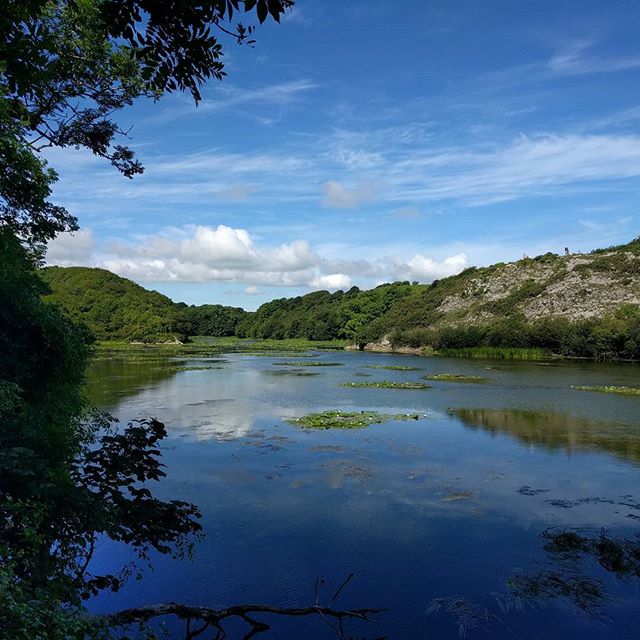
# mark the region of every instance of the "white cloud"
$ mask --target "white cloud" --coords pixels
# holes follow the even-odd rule
[[[326,289],[330,290],[347,289],[351,287],[352,280],[348,275],[340,273],[331,274],[317,277],[312,280],[310,284],[315,289]]]
[[[354,208],[358,207],[362,204],[372,200],[374,191],[372,183],[364,183],[354,188],[350,189],[335,180],[329,180],[323,185],[324,193],[323,204],[328,207],[345,208]]]
[[[89,264],[103,267],[120,275],[142,283],[167,281],[176,282],[218,282],[241,283],[245,285],[244,293],[250,295],[264,295],[263,286],[337,290],[350,288],[356,279],[359,286],[366,288],[376,282],[400,280],[417,280],[424,282],[456,273],[467,265],[466,255],[460,253],[439,261],[418,252],[408,261],[397,255],[347,259],[334,259],[321,256],[304,238],[274,246],[259,246],[248,230],[220,225],[216,227],[202,226],[165,229],[161,234],[140,239],[132,243],[117,241],[107,243],[101,252],[96,252],[91,231],[84,231],[72,238],[64,236],[51,244],[49,264]],[[344,246],[344,252],[349,254],[349,246]]]
[[[463,270],[468,264],[467,256],[463,253],[449,257],[439,263],[428,257],[421,254],[415,254],[408,263],[411,275],[411,279],[416,279],[422,282],[429,282],[433,280],[453,275]]]
[[[93,234],[90,229],[84,229],[71,233],[62,233],[49,243],[47,249],[46,260],[48,265],[71,266],[81,264],[86,264],[91,258],[95,245]]]
[[[243,292],[248,295],[263,295],[263,291],[258,287],[254,285],[253,285],[245,287]]]
[[[636,55],[630,56],[615,56],[589,55],[589,50],[595,44],[591,41],[583,41],[573,43],[559,51],[548,61],[548,68],[557,73],[568,74],[580,74],[612,72],[633,69],[640,67],[640,56]]]
[[[241,105],[258,105],[262,107],[266,105],[286,106],[300,99],[300,94],[307,92],[318,87],[320,85],[305,79],[263,86],[251,89],[247,89],[230,86],[217,87],[216,95],[220,96],[215,99],[205,99],[198,106],[196,111],[202,113],[221,110],[231,107],[237,107]]]
[[[547,135],[533,136],[519,135],[510,145],[490,151],[449,150],[443,153],[417,155],[395,165],[389,172],[387,179],[393,186],[393,197],[405,200],[457,200],[469,205],[485,204],[552,192],[560,187],[573,186],[592,181],[624,179],[640,176],[640,136],[561,135]]]

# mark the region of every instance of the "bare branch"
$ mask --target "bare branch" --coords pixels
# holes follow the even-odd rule
[[[368,608],[342,610],[327,606],[314,605],[307,607],[279,607],[268,605],[237,605],[222,609],[215,609],[204,607],[191,606],[173,602],[132,608],[114,613],[96,617],[97,622],[114,627],[149,621],[155,618],[171,615],[189,621],[189,630],[188,637],[192,638],[201,633],[210,625],[222,632],[221,623],[229,618],[239,618],[248,624],[251,628],[246,638],[250,638],[271,628],[264,622],[254,618],[259,614],[293,617],[319,616],[327,622],[330,618],[337,622],[337,626],[331,625],[343,637],[342,624],[345,619],[352,619],[376,623],[372,616],[385,610],[384,609]],[[205,626],[191,631],[191,620],[200,620]]]

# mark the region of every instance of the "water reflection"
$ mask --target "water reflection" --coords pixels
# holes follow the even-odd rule
[[[116,594],[110,609],[173,599],[216,606],[252,602],[305,606],[313,596],[308,587],[321,575],[338,584],[348,572],[358,578],[345,606],[387,606],[380,635],[409,640],[417,637],[456,638],[459,632],[447,616],[425,616],[428,602],[443,594],[442,608],[479,622],[470,632],[471,638],[563,639],[601,640],[603,628],[589,616],[566,615],[569,598],[544,594],[577,592],[577,587],[550,557],[540,532],[550,527],[581,528],[582,537],[605,526],[611,539],[623,538],[640,520],[637,465],[640,455],[637,399],[574,393],[570,384],[629,384],[638,368],[576,365],[547,368],[526,363],[507,363],[487,371],[487,363],[368,354],[322,353],[313,358],[343,363],[316,371],[273,365],[283,354],[261,357],[227,354],[222,369],[201,369],[212,363],[185,357],[97,363],[92,373],[93,389],[121,420],[152,415],[167,423],[169,438],[163,454],[168,476],[161,489],[168,497],[189,500],[201,506],[207,537],[197,548],[195,563],[156,563],[154,574]],[[615,615],[615,638],[636,638],[640,611],[635,582],[605,570],[593,554],[585,553],[579,561],[584,577],[604,583],[601,612]],[[305,430],[286,423],[285,419],[329,410],[419,414],[428,418],[351,430]],[[342,387],[366,370],[373,380],[419,381],[423,375],[445,373],[487,377],[485,385],[456,385],[437,381],[424,393]],[[321,629],[283,620],[268,638],[300,637],[316,640],[328,637]],[[98,562],[118,563],[117,552],[106,548],[97,552]],[[539,613],[542,602],[564,603]],[[624,606],[613,606],[607,595],[614,594]],[[510,615],[519,597],[523,610]],[[534,602],[532,592],[546,596]]]
[[[491,594],[498,607],[486,606],[463,597],[441,597],[433,599],[429,604],[426,611],[428,615],[444,612],[453,618],[461,636],[465,636],[471,631],[480,627],[490,632],[488,625],[495,624],[508,630],[509,614],[530,609],[538,609],[552,602],[561,602],[574,610],[603,625],[603,630],[610,630],[602,623],[614,621],[606,609],[616,603],[615,588],[621,581],[636,580],[640,577],[640,533],[633,536],[613,536],[603,528],[598,531],[554,527],[543,531],[540,537],[547,560],[531,570],[520,570],[507,579],[507,591]]]
[[[155,354],[150,354],[145,357],[127,358],[120,356],[103,356],[95,358],[87,374],[87,391],[90,402],[104,410],[109,411],[119,405],[124,399],[138,395],[143,389],[148,388],[170,379],[178,372],[177,367],[185,364],[186,360],[176,360],[169,357]]]
[[[636,463],[640,462],[640,429],[638,425],[586,419],[569,414],[516,409],[464,408],[450,409],[450,414],[460,419],[466,426],[474,429],[479,428],[494,434],[506,434],[526,444],[538,446],[550,450],[564,450],[569,454],[582,450],[604,451]]]

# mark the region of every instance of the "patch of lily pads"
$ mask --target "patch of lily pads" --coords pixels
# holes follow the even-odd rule
[[[382,414],[374,411],[346,412],[334,410],[310,414],[302,417],[289,419],[288,422],[297,426],[309,429],[356,429],[365,428],[373,424],[380,424],[389,421],[400,421],[419,420],[421,416],[415,413],[411,414]]]
[[[412,389],[416,390],[421,389],[428,389],[432,387],[427,384],[419,382],[398,382],[386,380],[380,381],[365,381],[359,382],[353,381],[344,383],[340,386],[352,388],[373,388],[396,389]]]
[[[266,374],[274,376],[289,376],[306,377],[322,375],[318,372],[305,371],[300,369],[284,369],[280,370],[266,370],[262,372]]]
[[[363,365],[365,368],[391,370],[400,371],[416,371],[420,369],[418,367],[399,365]]]
[[[179,372],[186,371],[197,371],[214,370],[219,370],[225,368],[222,366],[178,366],[173,368],[174,370]]]
[[[320,367],[337,366],[341,366],[344,364],[340,362],[309,361],[292,362],[288,361],[282,361],[280,362],[274,362],[273,365],[283,366],[306,367]]]
[[[424,376],[424,379],[434,381],[465,383],[483,383],[487,380],[483,377],[479,376],[456,374],[450,374],[445,373],[441,374],[433,374]]]
[[[586,391],[624,395],[640,395],[640,387],[618,386],[572,386],[573,389],[581,391]]]

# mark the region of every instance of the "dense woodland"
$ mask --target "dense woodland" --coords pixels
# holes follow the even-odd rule
[[[345,292],[318,291],[297,297],[277,299],[261,305],[255,313],[220,305],[187,306],[101,269],[52,267],[44,270],[45,279],[53,290],[48,299],[62,307],[75,322],[83,322],[99,340],[162,342],[198,335],[277,339],[300,338],[315,340],[343,339],[362,346],[386,336],[394,346],[427,347],[440,352],[472,348],[534,348],[560,355],[601,359],[616,358],[640,359],[640,311],[637,305],[620,305],[601,317],[577,320],[552,316],[531,321],[525,318],[518,305],[528,299],[544,295],[545,286],[529,279],[502,298],[483,304],[491,319],[480,322],[470,322],[461,317],[454,322],[440,310],[443,301],[465,290],[470,280],[479,274],[490,275],[502,264],[482,268],[470,268],[459,274],[427,285],[405,282],[386,284],[364,291],[354,287]],[[612,272],[631,279],[636,273],[626,271],[637,268],[625,259],[628,254],[636,255],[640,249],[638,239],[628,244],[593,253],[594,259],[589,268]],[[526,269],[527,261],[549,263],[562,259],[552,253],[518,262]]]

